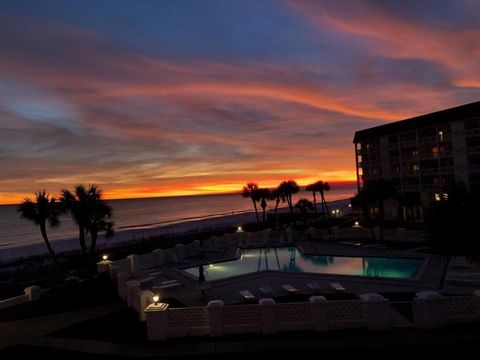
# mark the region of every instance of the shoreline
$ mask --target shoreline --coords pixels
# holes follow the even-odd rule
[[[97,244],[98,249],[114,246],[119,246],[132,244],[139,240],[146,239],[157,236],[179,235],[191,232],[196,232],[217,227],[234,226],[236,227],[248,222],[256,222],[255,211],[246,211],[244,212],[227,215],[223,215],[203,217],[181,221],[182,219],[173,220],[174,223],[152,227],[138,227],[131,229],[118,231],[113,238],[107,239],[102,235],[98,235]],[[31,257],[38,256],[48,256],[48,252],[46,248],[45,243],[42,241],[37,243],[21,244],[17,246],[9,246],[7,245],[0,247],[0,265],[3,265]],[[77,237],[72,237],[50,241],[52,246],[57,254],[78,252],[80,248]],[[350,199],[341,199],[328,202],[328,206],[335,206],[347,209],[347,204]],[[288,207],[282,207],[278,209],[279,213],[288,212]]]

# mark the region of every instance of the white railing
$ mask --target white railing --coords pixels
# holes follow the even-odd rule
[[[308,330],[325,331],[331,329],[358,328],[364,327],[374,330],[389,330],[393,326],[391,306],[390,302],[378,294],[365,294],[360,296],[360,300],[328,301],[322,296],[312,296],[308,302],[278,304],[272,299],[261,299],[259,304],[225,306],[221,300],[211,301],[206,307],[178,308],[169,309],[168,304],[150,304],[145,310],[149,340],[162,340],[173,337],[203,335],[218,336],[226,334],[251,333],[271,333],[287,331]],[[410,303],[413,310],[413,317],[411,325],[427,329],[435,328],[458,322],[471,322],[480,320],[480,289],[471,296],[445,297],[435,292],[422,292]]]
[[[0,303],[0,310],[3,309],[14,306],[19,305],[24,303],[38,300],[40,296],[41,292],[41,287],[37,286],[31,286],[24,289],[24,294],[22,295],[7,299],[1,300]]]

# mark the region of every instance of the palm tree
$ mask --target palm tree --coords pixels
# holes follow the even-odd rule
[[[55,197],[52,197],[44,190],[36,193],[35,196],[35,202],[28,197],[24,199],[23,203],[18,206],[17,211],[22,218],[29,220],[35,223],[36,226],[39,226],[41,234],[55,265],[58,271],[59,264],[58,260],[49,240],[46,229],[47,222],[50,228],[58,227],[60,223],[59,219],[60,209]]]
[[[106,237],[113,236],[113,222],[107,220],[111,218],[112,210],[110,206],[105,201],[101,190],[95,185],[90,185],[88,188],[84,185],[77,185],[73,193],[68,190],[63,190],[61,200],[64,210],[70,212],[75,222],[79,228],[79,239],[81,250],[86,256],[88,252],[86,244],[86,235],[90,234],[91,239],[90,254],[95,254],[96,250],[96,243],[99,232],[106,231]]]
[[[376,238],[372,223],[371,223],[370,219],[369,206],[369,202],[367,198],[366,197],[366,193],[364,190],[360,190],[356,195],[349,200],[351,204],[354,209],[361,210],[363,214],[365,219],[369,225],[369,226],[373,241],[376,241]]]
[[[281,190],[279,188],[275,188],[277,189],[272,190],[270,196],[271,194],[271,200],[275,200],[275,207],[274,211],[275,217],[275,226],[277,226],[278,214],[278,207],[281,201],[284,202],[286,201],[285,197]]]
[[[313,183],[306,186],[305,190],[307,191],[311,191],[313,196],[313,202],[314,206],[315,218],[317,217],[317,212],[316,197],[316,193],[318,190],[317,183]]]
[[[297,208],[302,215],[306,216],[306,215],[309,211],[314,210],[314,204],[310,201],[307,199],[302,198],[296,203],[295,208]]]
[[[280,184],[278,188],[281,192],[285,198],[287,202],[290,209],[291,213],[294,213],[294,210],[292,202],[292,195],[299,192],[300,189],[297,183],[293,180],[287,180],[289,181],[284,181]]]
[[[380,240],[383,241],[383,222],[385,215],[385,200],[394,198],[397,196],[397,192],[392,182],[388,180],[384,179],[374,179],[369,182],[365,188],[365,194],[367,202],[377,204],[379,212],[378,214],[380,231]]]
[[[312,184],[307,185],[306,188],[307,191],[311,191],[313,196],[315,214],[317,214],[316,198],[316,194],[317,192],[321,195],[322,212],[325,219],[326,213],[329,214],[328,206],[325,200],[325,191],[329,191],[330,190],[330,186],[328,182],[324,182],[320,180]]]
[[[257,189],[257,195],[260,202],[260,205],[262,209],[263,213],[263,222],[265,222],[266,218],[266,214],[267,200],[271,199],[271,193],[270,189],[266,188],[261,188]]]
[[[250,198],[252,201],[254,206],[257,222],[259,222],[259,218],[257,206],[257,201],[259,200],[258,195],[258,184],[252,182],[248,182],[243,188],[242,192],[242,196],[246,198]]]
[[[85,256],[87,254],[86,239],[86,235],[88,223],[88,206],[89,208],[88,190],[85,185],[77,185],[73,193],[68,190],[62,190],[61,204],[64,212],[70,212],[72,216],[74,221],[79,228],[79,241],[82,252]]]
[[[98,233],[101,231],[105,231],[105,237],[112,237],[114,233],[113,228],[113,222],[106,220],[111,218],[112,214],[112,209],[103,198],[102,191],[97,186],[93,185],[90,188],[88,193],[90,201],[89,213],[89,220],[87,226],[87,231],[91,237],[91,241],[90,254],[93,255],[96,253],[96,244]]]

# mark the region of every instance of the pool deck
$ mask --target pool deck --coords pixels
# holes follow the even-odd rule
[[[305,273],[294,273],[275,271],[264,271],[246,274],[207,282],[201,284],[180,269],[190,266],[194,266],[200,263],[212,263],[236,258],[238,248],[234,246],[229,247],[223,251],[212,253],[202,259],[198,258],[185,259],[180,262],[168,264],[158,268],[163,273],[165,278],[178,280],[183,286],[163,290],[162,296],[175,298],[188,306],[195,306],[204,305],[208,300],[221,299],[226,304],[238,304],[244,301],[239,294],[239,290],[248,290],[257,298],[252,301],[256,302],[263,297],[273,297],[282,301],[295,300],[295,297],[315,295],[308,287],[308,283],[317,282],[320,286],[320,291],[316,294],[328,296],[336,293],[329,283],[340,283],[345,289],[345,293],[356,295],[367,293],[391,293],[418,292],[428,290],[439,290],[442,284],[442,280],[447,263],[440,257],[410,250],[393,250],[383,246],[375,247],[367,247],[356,245],[352,243],[333,243],[303,242],[296,245],[302,253],[316,255],[359,256],[405,258],[424,258],[425,262],[414,279],[398,279],[341,275]],[[289,284],[298,289],[298,293],[294,295],[288,295],[281,285]],[[265,286],[270,286],[273,291],[273,295],[265,296],[259,289]]]

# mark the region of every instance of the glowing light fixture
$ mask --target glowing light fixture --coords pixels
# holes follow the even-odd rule
[[[160,298],[161,297],[157,294],[158,295],[154,295],[152,298],[154,302],[155,305],[157,305]]]
[[[108,259],[108,254],[107,256],[106,254],[102,256],[103,261],[109,260]]]
[[[359,222],[357,221],[355,221],[355,226],[359,226]]]

